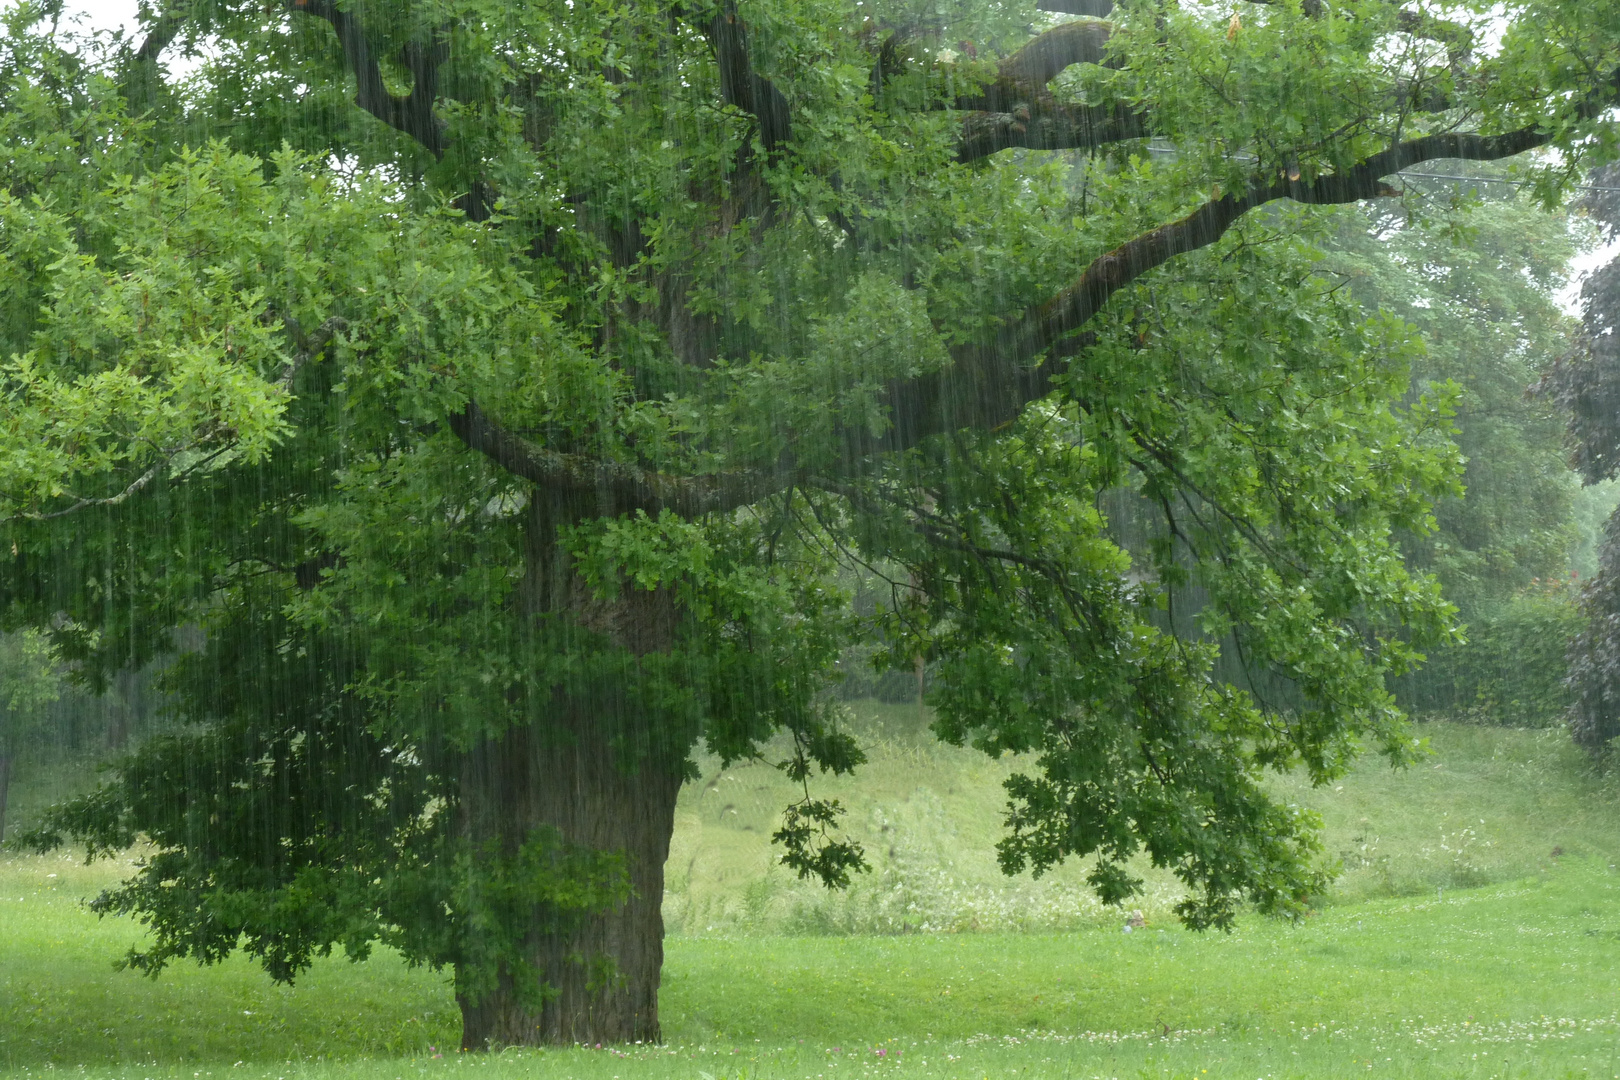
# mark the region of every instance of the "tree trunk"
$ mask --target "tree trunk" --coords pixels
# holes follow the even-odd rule
[[[461,794],[472,837],[500,837],[504,851],[512,852],[536,828],[552,826],[567,844],[624,854],[631,888],[630,898],[608,911],[589,917],[573,933],[532,932],[522,948],[538,982],[543,1005],[527,1004],[511,970],[502,965],[495,990],[476,1002],[458,993],[463,1019],[463,1049],[480,1049],[509,1045],[561,1045],[661,1041],[657,1009],[662,961],[664,875],[681,775],[643,763],[636,771],[626,771],[606,739],[588,729],[557,735],[522,727],[478,747],[469,759]]]
[[[130,720],[135,711],[140,687],[136,672],[125,669],[115,677],[116,696],[102,698],[108,705],[110,713],[106,736],[108,749],[121,754],[126,749],[129,736]]]
[[[8,802],[10,771],[11,773],[11,757],[5,752],[0,749],[0,842],[4,842],[6,827],[6,815]]]
[[[495,989],[476,1000],[457,992],[463,1018],[463,1049],[477,1050],[506,1045],[560,1045],[661,1041],[657,1007],[662,963],[664,874],[688,742],[657,729],[658,717],[635,714],[608,688],[590,694],[591,704],[557,698],[548,717],[479,743],[464,759],[460,790],[460,816],[475,857],[490,841],[509,856],[540,829],[555,830],[565,844],[598,852],[617,852],[624,858],[631,892],[626,900],[563,933],[548,931],[541,919],[521,947],[537,986],[521,987],[509,966],[501,966]],[[585,588],[553,541],[557,524],[604,512],[605,508],[565,505],[541,492],[531,510],[524,605],[532,614],[561,613],[572,623],[640,656],[670,648],[678,614],[669,593],[630,589],[617,601],[599,601]]]

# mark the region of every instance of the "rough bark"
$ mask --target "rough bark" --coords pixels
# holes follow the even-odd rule
[[[591,517],[610,517],[640,509],[654,515],[667,508],[689,518],[750,504],[786,487],[796,476],[789,461],[773,472],[743,471],[693,476],[673,476],[614,462],[558,452],[517,436],[483,411],[477,403],[470,400],[462,411],[447,418],[450,429],[467,445],[513,474],[540,486],[552,498],[574,500],[573,521]]]
[[[539,983],[539,1007],[507,968],[501,970],[495,990],[477,1001],[458,995],[463,1017],[463,1049],[476,1050],[508,1045],[561,1045],[660,1041],[657,999],[662,965],[664,867],[668,854],[685,749],[671,750],[652,717],[633,715],[608,693],[586,704],[557,697],[548,716],[481,742],[466,756],[461,779],[461,814],[474,851],[492,840],[509,856],[538,830],[554,830],[568,846],[623,855],[630,885],[629,898],[558,933],[537,918],[521,948]],[[553,539],[557,525],[595,511],[585,500],[538,493],[531,512],[525,604],[532,614],[562,613],[583,630],[604,635],[639,656],[669,648],[679,613],[668,593],[628,589],[621,600],[601,601],[584,588]]]
[[[524,726],[480,745],[469,757],[463,780],[464,808],[474,839],[497,838],[512,852],[532,830],[548,826],[557,830],[566,843],[624,854],[632,891],[629,899],[566,933],[532,931],[522,946],[542,985],[543,1005],[527,1003],[510,970],[502,969],[496,989],[476,1002],[459,995],[463,1018],[463,1049],[476,1050],[509,1045],[558,1045],[659,1041],[658,996],[663,958],[661,901],[680,773],[647,760],[630,766],[589,716],[574,716],[545,730]]]
[[[1087,17],[1104,18],[1111,14],[1114,8],[1114,0],[1037,0],[1036,9],[1041,10]]]

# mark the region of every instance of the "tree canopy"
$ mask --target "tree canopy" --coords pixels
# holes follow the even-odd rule
[[[0,56],[1,527],[9,554],[0,584],[7,625],[39,626],[88,682],[177,651],[164,679],[184,728],[144,743],[107,786],[54,812],[29,843],[152,844],[145,866],[96,906],[141,915],[155,934],[129,961],[146,970],[245,948],[283,979],[335,947],[359,958],[379,941],[454,972],[468,1045],[656,1038],[662,877],[676,793],[700,744],[727,760],[770,754],[805,788],[778,833],[788,865],[836,885],[863,862],[812,777],[862,763],[827,686],[845,649],[865,644],[894,668],[927,661],[939,736],[1031,760],[1011,783],[1002,864],[1011,872],[1084,857],[1105,900],[1131,896],[1137,856],[1180,874],[1190,926],[1228,926],[1239,903],[1297,915],[1326,880],[1309,815],[1268,795],[1263,771],[1299,767],[1325,783],[1369,745],[1402,762],[1415,745],[1384,683],[1450,634],[1452,611],[1432,577],[1409,570],[1393,537],[1432,531],[1434,500],[1458,489],[1449,392],[1407,394],[1419,336],[1395,315],[1369,316],[1322,266],[1332,224],[1313,209],[1399,195],[1399,171],[1428,161],[1560,151],[1518,166],[1547,200],[1612,150],[1620,8],[1561,0],[1440,15],[1379,0],[1202,6],[1153,0],[1023,3],[809,0],[177,3],[146,11],[138,36],[76,42],[38,2],[7,7]],[[1222,644],[1290,693],[1277,699],[1215,674]],[[853,571],[884,584],[890,602],[857,615],[845,586]],[[175,79],[163,64],[189,53],[196,69]]]

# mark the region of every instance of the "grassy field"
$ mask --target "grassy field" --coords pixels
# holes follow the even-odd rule
[[[816,898],[764,871],[773,775],[757,767],[707,775],[687,792],[670,876],[677,878],[662,1004],[666,1046],[465,1056],[453,1053],[459,1021],[443,978],[383,957],[361,966],[324,962],[295,988],[276,987],[240,959],[212,969],[177,967],[155,981],[110,969],[139,928],[86,915],[78,901],[117,871],[58,858],[0,860],[0,1076],[17,1077],[51,1071],[98,1077],[406,1078],[448,1076],[745,1080],[882,1076],[955,1078],[1616,1077],[1620,1074],[1620,807],[1610,784],[1590,777],[1556,734],[1432,725],[1435,758],[1403,775],[1368,766],[1335,790],[1288,793],[1318,803],[1328,821],[1330,847],[1352,865],[1339,891],[1299,927],[1247,918],[1233,935],[1187,933],[1153,912],[1147,930],[1124,935],[1115,914],[1059,909],[1074,880],[1001,883],[984,871],[1007,764],[925,746],[897,714],[868,716],[878,771],[839,794],[855,807],[855,828],[880,849],[879,871],[851,897]],[[978,933],[848,933],[947,918]],[[1046,914],[1018,911],[1030,897],[1048,903]]]

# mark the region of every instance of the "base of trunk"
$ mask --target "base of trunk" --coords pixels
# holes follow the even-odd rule
[[[533,931],[522,943],[524,964],[499,969],[494,989],[475,1000],[458,993],[463,1019],[463,1049],[480,1050],[503,1046],[660,1042],[657,1003],[663,957],[663,879],[682,774],[675,768],[655,766],[648,758],[626,767],[621,750],[582,724],[570,731],[541,734],[520,728],[473,751],[463,783],[464,808],[473,839],[499,838],[505,851],[512,851],[537,829],[555,830],[566,844],[596,851],[623,853],[631,894],[609,910],[583,918],[567,933]]]

